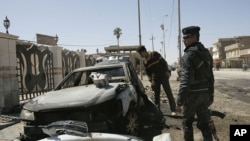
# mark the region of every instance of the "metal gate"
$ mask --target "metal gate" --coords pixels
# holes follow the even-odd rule
[[[17,70],[19,89],[19,95],[20,101],[21,101],[33,98],[44,93],[45,92],[52,90],[54,88],[53,67],[53,55],[51,51],[49,51],[47,47],[39,47],[34,44],[18,44],[16,45],[17,63]]]
[[[80,67],[80,59],[79,55],[78,55],[74,52],[66,50],[63,50],[62,53],[62,68],[63,78],[69,73],[73,70]]]

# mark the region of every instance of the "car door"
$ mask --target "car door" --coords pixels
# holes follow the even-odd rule
[[[137,93],[141,95],[141,94],[145,94],[145,90],[143,85],[136,72],[133,66],[129,63],[127,63],[127,66],[129,70],[130,76],[130,80],[133,85],[134,86]]]

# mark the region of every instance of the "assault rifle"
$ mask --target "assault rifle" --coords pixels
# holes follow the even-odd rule
[[[212,119],[211,119],[209,123],[209,126],[213,136],[216,141],[219,141],[219,139],[216,132],[217,132],[216,129],[216,128]]]
[[[216,141],[219,141],[219,139],[216,132],[217,132],[216,129],[215,125],[213,120],[211,119],[209,123],[209,126],[213,136]],[[221,118],[222,120],[225,116],[225,114],[217,111],[214,111],[210,110],[211,116],[216,116]]]
[[[225,114],[221,112],[212,110],[210,110],[211,116],[216,116],[222,119],[225,117]]]

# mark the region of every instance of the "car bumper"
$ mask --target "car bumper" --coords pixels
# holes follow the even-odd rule
[[[41,136],[48,136],[43,132],[43,128],[47,127],[45,126],[39,126],[25,125],[24,128],[24,134],[29,137],[31,138]],[[111,125],[105,122],[101,122],[99,123],[88,123],[88,131],[94,132],[103,131],[109,131],[111,126]]]

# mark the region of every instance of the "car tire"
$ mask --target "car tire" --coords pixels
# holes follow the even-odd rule
[[[124,133],[129,135],[138,136],[140,133],[141,127],[141,123],[140,121],[138,112],[134,109],[130,109],[124,118],[123,123],[123,131],[126,132]]]

